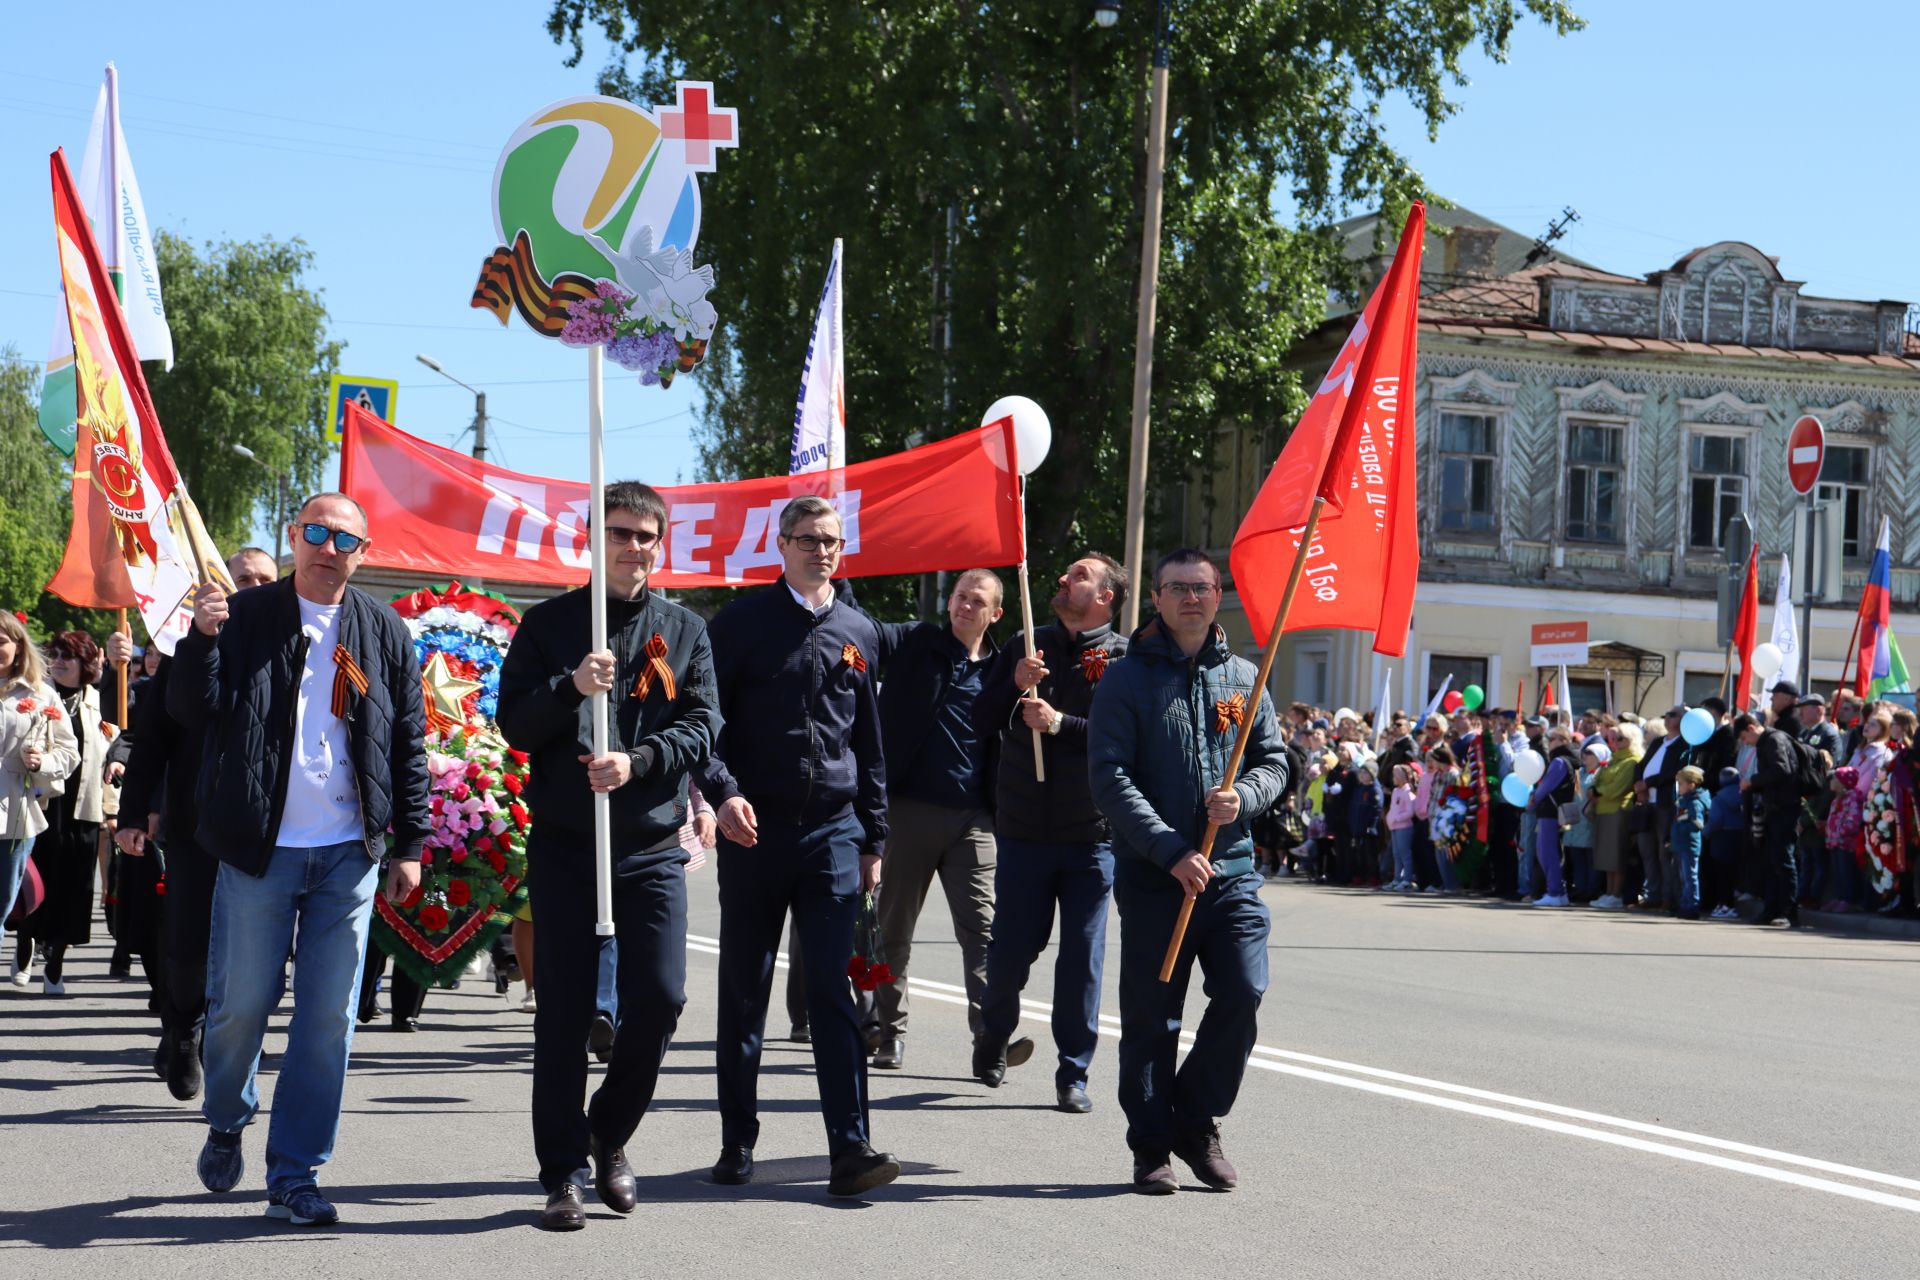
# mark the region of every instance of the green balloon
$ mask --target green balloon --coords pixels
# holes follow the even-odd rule
[[[1463,707],[1469,711],[1478,711],[1484,703],[1485,693],[1481,686],[1471,684],[1466,686],[1462,692],[1463,698]]]

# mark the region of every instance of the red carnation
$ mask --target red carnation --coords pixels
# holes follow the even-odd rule
[[[862,956],[856,955],[850,958],[847,968],[848,976],[858,984],[863,981],[868,969],[868,963]]]
[[[63,714],[59,708],[55,706],[49,705],[43,709],[43,713],[47,719],[57,721],[63,718]]]
[[[481,773],[481,765],[476,761],[470,761],[466,764],[465,771],[465,776],[469,778],[475,778]]]
[[[893,984],[896,980],[896,976],[887,963],[881,962],[870,969],[870,974],[877,985]]]
[[[403,908],[410,909],[417,906],[424,896],[425,890],[423,885],[417,883],[400,904]]]
[[[420,863],[422,867],[431,866],[434,860],[433,852],[429,849],[423,849],[420,858]]]
[[[35,702],[30,698],[24,698],[16,703],[16,710],[24,714],[31,714],[36,708]]]
[[[488,861],[496,874],[504,874],[506,867],[505,858],[497,852],[488,854]]]
[[[468,904],[471,899],[471,888],[467,881],[460,879],[455,879],[449,884],[447,895],[449,903],[455,906],[463,906]]]
[[[510,838],[505,832],[495,837],[494,843],[500,854],[507,854],[512,852],[512,843]]]
[[[440,796],[435,796],[431,799],[430,806],[430,811],[433,815],[438,816],[442,814],[444,810],[444,799]]]
[[[464,848],[457,848],[451,851],[450,857],[450,861],[455,864],[463,863],[468,858],[468,851]]]
[[[497,784],[496,779],[486,774],[482,774],[474,779],[476,789],[483,792],[492,790]]]
[[[167,892],[167,886],[164,876],[156,882],[155,889],[156,896],[165,896]]]
[[[450,792],[451,798],[457,802],[463,802],[468,799],[471,794],[470,790],[464,782],[455,786]]]
[[[14,610],[14,618],[24,626],[29,622],[28,616],[24,611]]]
[[[520,778],[513,775],[506,775],[502,781],[503,786],[512,796],[519,797],[523,791],[523,784]]]
[[[530,820],[528,813],[524,806],[518,803],[514,803],[509,808],[509,813],[516,826],[526,827]]]
[[[433,932],[445,931],[449,922],[449,914],[445,908],[437,904],[429,904],[421,909],[419,916],[421,925],[426,929]]]
[[[508,757],[517,764],[525,766],[531,759],[527,753],[516,749],[509,749],[507,753]]]

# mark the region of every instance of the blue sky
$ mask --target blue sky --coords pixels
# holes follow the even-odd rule
[[[583,356],[467,306],[479,264],[494,242],[488,203],[492,162],[514,126],[546,101],[588,92],[605,48],[591,45],[581,68],[569,71],[544,33],[544,0],[382,3],[341,0],[321,8],[197,2],[164,19],[155,7],[97,0],[78,24],[67,6],[38,5],[8,16],[9,46],[34,53],[0,68],[0,233],[7,273],[0,291],[0,342],[43,359],[55,304],[45,155],[64,144],[76,165],[105,61],[120,66],[123,122],[153,222],[196,239],[301,235],[311,246],[348,373],[400,379],[399,425],[429,439],[451,444],[472,417],[472,396],[413,362],[421,351],[488,392],[495,460],[534,473],[585,478]],[[1920,300],[1920,266],[1904,245],[1916,182],[1905,142],[1907,63],[1920,36],[1920,15],[1907,6],[1662,3],[1584,0],[1589,30],[1560,41],[1535,24],[1518,29],[1510,65],[1470,58],[1462,112],[1429,144],[1410,108],[1389,109],[1394,136],[1438,192],[1525,232],[1539,232],[1564,204],[1581,211],[1564,250],[1608,269],[1639,274],[1666,266],[1691,247],[1725,238],[1750,240],[1815,294]],[[608,474],[667,482],[694,477],[694,396],[687,381],[664,393],[621,373],[607,382]],[[714,299],[725,313],[726,263]],[[794,333],[796,380],[806,335]]]

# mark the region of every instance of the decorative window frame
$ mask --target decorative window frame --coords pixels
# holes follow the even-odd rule
[[[1429,407],[1432,417],[1427,438],[1433,441],[1420,476],[1429,501],[1421,503],[1423,536],[1468,542],[1492,542],[1503,548],[1507,545],[1506,480],[1512,455],[1511,418],[1520,383],[1498,379],[1481,369],[1472,369],[1458,376],[1433,378],[1429,383]],[[1493,528],[1489,534],[1441,530],[1437,522],[1443,469],[1439,427],[1441,413],[1480,414],[1493,418],[1496,435],[1492,486]]]
[[[1646,393],[1628,393],[1605,378],[1577,387],[1555,387],[1558,405],[1555,446],[1562,461],[1558,469],[1554,547],[1605,552],[1617,547],[1621,555],[1631,558],[1639,551],[1639,492],[1634,480],[1639,456],[1638,426]],[[1568,507],[1568,478],[1570,467],[1567,444],[1572,419],[1620,427],[1623,434],[1621,495],[1623,536],[1618,545],[1569,540],[1565,535]]]
[[[1703,399],[1680,398],[1680,430],[1683,452],[1674,482],[1676,486],[1675,564],[1684,564],[1686,557],[1720,554],[1718,549],[1711,551],[1690,544],[1691,499],[1691,439],[1696,435],[1714,435],[1741,438],[1746,442],[1746,468],[1744,476],[1749,510],[1760,492],[1758,465],[1769,409],[1764,403],[1747,402],[1725,389]]]

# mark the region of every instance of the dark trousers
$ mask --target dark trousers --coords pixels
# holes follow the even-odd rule
[[[167,1033],[177,1039],[188,1039],[203,1025],[207,1000],[207,976],[214,887],[219,863],[187,837],[168,838],[164,847],[166,892],[161,896],[161,958],[162,1020]]]
[[[423,1010],[428,987],[416,981],[396,963],[388,988],[391,1018],[395,1026],[408,1019],[418,1019]],[[377,1003],[377,985],[388,968],[389,955],[372,935],[371,928],[360,990],[360,1010],[364,1018]]]
[[[1437,865],[1428,822],[1424,820],[1416,820],[1414,828],[1414,849],[1415,883],[1423,889],[1440,883]]]
[[[1033,964],[1050,940],[1057,906],[1060,922],[1060,941],[1054,971],[1052,1033],[1058,1053],[1056,1087],[1084,1087],[1097,1044],[1107,916],[1115,871],[1110,842],[1045,843],[1000,836],[994,882],[995,913],[986,964],[986,990],[982,1005],[983,1035],[1002,1044],[1011,1037],[1020,1017],[1020,1000]]]
[[[1495,806],[1489,828],[1489,851],[1486,871],[1493,894],[1503,899],[1518,896],[1518,859],[1519,811],[1510,805],[1490,800]]]
[[[1257,1012],[1268,981],[1269,912],[1257,894],[1261,879],[1250,874],[1212,881],[1198,898],[1171,982],[1161,983],[1157,974],[1184,898],[1177,882],[1157,866],[1132,860],[1116,870],[1114,895],[1121,921],[1119,1100],[1128,1121],[1127,1144],[1137,1154],[1166,1154],[1177,1135],[1201,1133],[1230,1112],[1257,1036]],[[1183,1008],[1195,959],[1201,967],[1208,1004],[1195,1035],[1195,1043],[1176,1071]]]
[[[1795,839],[1798,822],[1798,804],[1791,800],[1778,800],[1768,796],[1757,854],[1762,875],[1762,919],[1786,917],[1791,920],[1798,919]]]
[[[612,918],[617,936],[615,984],[621,1018],[602,1083],[583,1112],[588,1074],[586,1039],[596,1008],[603,944],[594,931],[596,908],[591,846],[542,841],[536,828],[528,849],[536,885],[534,945],[538,1010],[535,1016],[532,1119],[541,1183],[550,1193],[568,1180],[587,1187],[590,1137],[611,1149],[626,1146],[651,1103],[663,1061],[685,1003],[687,907],[684,866],[648,853],[614,860]]]
[[[752,1148],[758,1139],[757,1087],[775,959],[786,914],[792,911],[804,966],[811,1046],[830,1157],[869,1140],[868,1087],[864,1040],[846,976],[860,899],[858,858],[863,832],[851,811],[813,826],[783,825],[762,815],[756,845],[747,849],[721,836],[716,852],[721,913],[716,1055],[723,1144]]]

